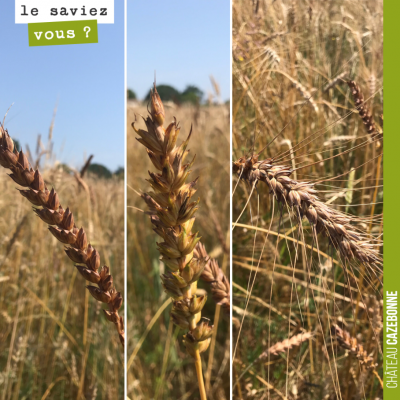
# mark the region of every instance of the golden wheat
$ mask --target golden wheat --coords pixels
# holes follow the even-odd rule
[[[197,177],[193,182],[186,183],[195,157],[189,163],[183,164],[188,154],[187,148],[192,132],[180,146],[175,145],[180,131],[179,123],[175,120],[164,129],[165,112],[163,104],[154,85],[154,89],[151,93],[151,104],[150,115],[144,120],[148,131],[135,128],[135,122],[132,125],[136,133],[140,136],[137,140],[146,147],[147,153],[154,166],[160,173],[149,172],[150,178],[149,182],[152,187],[153,191],[142,195],[149,208],[149,213],[155,232],[165,241],[157,244],[164,263],[170,270],[161,276],[164,288],[172,298],[173,307],[171,313],[171,317],[174,323],[183,329],[188,331],[184,337],[184,341],[188,354],[194,357],[201,398],[206,400],[206,395],[202,373],[201,359],[200,354],[208,349],[213,329],[208,319],[201,318],[201,312],[207,299],[206,295],[196,297],[197,282],[203,272],[208,261],[208,257],[196,257],[194,251],[201,238],[192,230],[199,201],[191,201],[196,189]]]

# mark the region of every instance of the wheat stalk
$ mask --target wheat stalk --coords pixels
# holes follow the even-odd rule
[[[158,173],[149,172],[150,177],[149,182],[154,191],[141,194],[149,208],[148,213],[154,226],[154,231],[165,241],[157,243],[161,258],[169,271],[161,276],[162,282],[166,292],[171,296],[173,305],[171,313],[172,322],[188,332],[184,336],[184,343],[188,354],[194,358],[195,362],[201,400],[207,399],[203,379],[200,353],[206,351],[209,346],[213,329],[208,320],[201,317],[201,312],[207,299],[206,295],[196,297],[197,282],[209,261],[208,257],[194,251],[201,238],[195,233],[191,233],[199,201],[192,201],[197,179],[186,184],[195,156],[188,164],[183,164],[188,154],[187,148],[192,132],[180,146],[175,145],[180,131],[179,123],[175,120],[164,129],[165,114],[163,105],[155,87],[151,92],[151,103],[150,116],[143,119],[148,130],[136,129],[135,122],[131,125],[140,137],[136,139],[146,147],[147,153]]]
[[[69,208],[64,209],[61,205],[58,195],[54,188],[49,191],[38,169],[33,170],[22,150],[18,152],[15,148],[14,143],[6,130],[0,125],[0,165],[12,171],[9,176],[20,186],[28,188],[27,190],[19,190],[20,194],[26,198],[34,205],[42,208],[34,208],[34,212],[49,226],[49,230],[55,238],[67,246],[65,250],[68,257],[76,263],[76,267],[82,276],[88,281],[99,286],[88,285],[86,287],[94,298],[98,301],[108,304],[108,310],[103,310],[107,320],[113,323],[117,330],[121,344],[124,346],[125,339],[123,318],[118,313],[123,301],[121,293],[116,290],[113,283],[113,278],[108,267],[104,265],[98,273],[101,261],[98,251],[91,245],[83,228],[78,229],[75,223],[73,215]]]

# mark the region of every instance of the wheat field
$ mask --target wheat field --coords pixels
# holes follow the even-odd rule
[[[232,104],[210,103],[194,105],[165,102],[166,125],[175,118],[181,127],[178,145],[193,131],[189,144],[189,160],[196,156],[188,182],[198,178],[194,200],[200,199],[193,232],[198,232],[205,249],[231,282],[232,300],[228,307],[216,304],[212,278],[199,280],[196,295],[209,295],[201,314],[214,325],[209,347],[202,355],[202,371],[208,400],[248,400],[383,400],[383,95],[383,0],[251,0],[232,0]],[[31,205],[16,189],[21,189],[8,175],[7,169],[0,167],[0,400],[59,399],[95,400],[200,399],[197,367],[182,337],[189,332],[173,324],[171,299],[159,279],[168,269],[160,259],[157,232],[149,218],[155,215],[140,195],[149,191],[155,169],[131,125],[145,129],[142,117],[148,116],[148,103],[128,102],[126,183],[118,175],[106,180],[88,172],[82,177],[67,165],[37,159],[46,187],[56,189],[64,209],[72,209],[77,230],[83,225],[91,245],[95,246],[114,278],[103,272],[100,287],[84,288],[88,284],[65,253],[66,247],[56,239]],[[120,296],[105,319],[101,297],[114,285],[127,300],[118,312]],[[126,361],[124,357],[122,317],[126,310]],[[182,224],[170,223],[163,232],[181,229]],[[188,328],[199,313],[191,313]],[[168,193],[180,197],[170,186]],[[123,390],[126,373],[127,393]],[[182,253],[168,260],[182,258]],[[127,192],[127,209],[123,199]]]
[[[234,168],[233,229],[233,394],[235,399],[382,399],[382,267],[380,263],[382,248],[382,141],[378,134],[371,135],[364,124],[347,81],[356,81],[375,122],[377,132],[381,132],[383,103],[382,38],[383,2],[359,1],[251,2],[235,0],[233,4],[233,160],[248,159],[262,151],[258,160],[272,159],[271,164],[287,167],[289,182],[309,182],[331,215],[340,212],[365,239],[378,259],[372,264],[353,257],[344,257],[330,237],[315,233],[313,225],[304,217],[300,224],[293,190],[286,193],[290,202],[277,199],[266,183],[239,182],[241,169]]]

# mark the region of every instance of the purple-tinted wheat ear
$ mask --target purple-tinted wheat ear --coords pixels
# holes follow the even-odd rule
[[[18,192],[35,206],[42,206],[41,210],[34,207],[34,211],[45,223],[49,224],[49,230],[56,239],[69,246],[65,249],[66,255],[74,262],[79,264],[75,266],[82,276],[91,283],[100,285],[97,287],[91,285],[87,287],[91,295],[98,301],[109,304],[111,317],[105,312],[106,318],[115,325],[120,341],[124,347],[125,336],[123,320],[117,313],[122,304],[122,296],[113,299],[112,295],[115,291],[112,277],[109,273],[108,267],[104,267],[99,275],[97,271],[100,265],[100,256],[96,249],[89,245],[87,235],[83,228],[76,229],[73,215],[68,207],[65,211],[61,206],[58,195],[54,188],[49,191],[39,170],[33,171],[24,152],[14,153],[14,144],[7,132],[1,126],[0,151],[0,164],[5,168],[10,168],[13,173],[9,175],[16,183],[29,189]]]
[[[354,81],[348,81],[347,83],[350,88],[354,101],[355,105],[362,120],[365,126],[366,130],[368,134],[372,134],[377,133],[376,126],[373,117],[370,112],[368,106],[365,102],[364,97],[359,85]]]

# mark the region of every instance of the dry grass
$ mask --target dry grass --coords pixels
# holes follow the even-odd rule
[[[370,363],[378,363],[377,371],[381,376],[381,325],[382,273],[379,265],[382,228],[382,195],[381,142],[368,133],[377,127],[382,108],[382,3],[355,1],[303,2],[278,1],[271,3],[254,2],[252,9],[245,1],[235,0],[233,8],[233,72],[233,124],[234,160],[257,153],[269,144],[258,159],[274,158],[269,164],[279,165],[275,182],[271,181],[270,170],[259,163],[253,170],[263,182],[253,189],[253,180],[247,185],[240,183],[233,196],[234,220],[240,219],[233,232],[233,257],[234,315],[238,322],[233,336],[239,338],[234,365],[234,398],[275,399],[326,399],[379,398],[382,394],[380,378],[364,368],[364,364],[356,358],[347,357],[331,330],[332,323],[340,325],[361,343]],[[374,260],[357,256],[357,249],[340,243],[347,232],[329,228],[325,236],[317,236],[313,227],[324,213],[309,214],[303,203],[313,196],[313,189],[327,212],[329,223],[343,225],[348,220],[369,244]],[[296,337],[300,331],[314,332],[314,338],[273,357],[269,354],[262,364],[251,364],[268,348]],[[354,80],[364,94],[362,111],[347,84],[346,80]],[[297,185],[295,191],[289,190],[296,182],[311,182],[312,185]],[[239,168],[236,172],[246,178],[247,169]],[[299,215],[306,217],[299,228]],[[272,201],[274,192],[278,201]]]
[[[128,359],[134,351],[136,355],[128,372],[128,395],[132,399],[162,398],[193,399],[199,398],[193,359],[186,355],[182,340],[183,331],[172,325],[169,315],[170,309],[168,296],[163,290],[159,277],[166,269],[160,261],[157,252],[156,240],[148,216],[137,210],[143,210],[146,206],[141,198],[132,190],[128,188],[128,208],[128,225],[128,329]],[[227,106],[218,106],[194,108],[187,106],[180,108],[166,108],[166,122],[171,122],[174,115],[181,124],[180,138],[186,138],[193,122],[193,133],[190,143],[190,157],[196,154],[196,160],[189,179],[192,180],[199,176],[195,198],[200,197],[201,201],[193,230],[201,233],[202,241],[211,257],[216,257],[224,271],[229,271],[227,249],[229,224],[229,121]],[[220,306],[215,309],[215,303],[209,300],[203,310],[202,315],[211,319],[215,326],[210,348],[203,356],[203,369],[209,399],[229,399],[229,325],[227,317],[220,313]],[[142,147],[135,139],[135,133],[130,125],[135,119],[134,114],[147,116],[146,105],[128,109],[128,185],[138,191],[148,189],[146,171],[154,169]],[[209,290],[209,285],[199,282],[199,293]],[[141,127],[139,119],[137,127]]]
[[[0,176],[1,193],[0,206],[3,211],[0,219],[1,255],[0,282],[2,286],[0,302],[2,306],[0,375],[1,399],[115,399],[123,396],[123,354],[114,328],[103,316],[101,304],[90,296],[78,271],[63,251],[62,245],[49,233],[46,225],[33,213],[31,204],[16,191],[16,184],[3,172]],[[103,180],[89,176],[86,180],[90,193],[83,190],[74,177],[56,167],[43,171],[46,186],[55,187],[64,204],[74,210],[75,221],[87,227],[87,233],[91,241],[101,254],[103,262],[112,267],[116,287],[123,288],[124,252],[123,220],[124,216],[123,197],[123,180]]]

